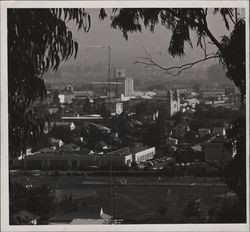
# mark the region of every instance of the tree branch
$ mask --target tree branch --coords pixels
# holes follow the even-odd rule
[[[206,33],[207,35],[214,44],[215,45],[216,45],[219,50],[223,53],[224,50],[221,44],[220,43],[214,36],[209,29],[207,25],[206,18],[206,10],[203,16],[204,24],[203,23],[199,23],[195,21],[191,20],[188,18],[180,15],[175,12],[174,10],[170,9],[169,10],[173,15],[181,20],[183,20],[190,24],[192,24],[194,25]]]
[[[236,21],[234,20],[232,15],[230,14],[229,13],[229,17],[234,25],[236,24]]]
[[[207,26],[207,24],[204,28],[204,30],[206,33],[208,37],[209,37],[213,44],[217,46],[217,47],[221,52],[222,53],[223,53],[224,49],[222,45],[220,43],[213,35]]]
[[[152,59],[151,55],[147,53],[146,56],[147,57],[142,57],[142,60],[139,60],[134,63],[137,64],[141,64],[145,65],[145,68],[147,68],[151,66],[156,67],[162,70],[169,75],[173,76],[177,76],[183,72],[183,71],[191,68],[195,65],[206,61],[212,59],[219,58],[219,56],[210,54],[211,55],[206,55],[205,58],[192,62],[188,63],[178,66],[165,67],[159,64]],[[176,72],[171,72],[174,71]]]

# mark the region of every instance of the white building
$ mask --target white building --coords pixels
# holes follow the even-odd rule
[[[178,139],[172,138],[167,138],[166,141],[166,145],[177,145],[178,143]]]
[[[75,97],[75,94],[73,93],[62,93],[58,95],[60,103],[62,104],[67,103],[72,103],[72,101]]]
[[[155,154],[155,147],[148,148],[142,147],[137,147],[139,148],[135,148],[131,149],[131,150],[133,157],[133,161],[137,163],[137,164],[142,162],[153,158]]]
[[[194,109],[197,103],[198,105],[200,102],[198,99],[194,98],[188,98],[187,100],[186,98],[184,102],[186,102],[188,106],[192,106]]]
[[[118,78],[116,79],[120,84],[116,86],[116,93],[119,98],[122,94],[126,97],[128,97],[133,96],[134,92],[134,85],[133,78],[123,77],[122,78]]]
[[[107,102],[105,103],[107,108],[111,113],[111,115],[120,115],[123,111],[123,103],[121,102]]]
[[[57,126],[62,126],[70,128],[71,131],[75,130],[76,126],[75,126],[74,122],[49,122],[51,123],[45,122],[44,133],[47,134],[50,130],[52,127]]]

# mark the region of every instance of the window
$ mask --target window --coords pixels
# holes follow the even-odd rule
[[[72,162],[72,169],[76,169],[77,167],[77,162],[78,161],[74,160]]]

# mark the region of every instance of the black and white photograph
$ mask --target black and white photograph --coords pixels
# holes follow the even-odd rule
[[[3,231],[87,231],[120,231],[157,231],[184,230],[203,231],[249,231],[249,14],[248,1],[166,1],[108,1],[90,1],[35,2],[21,1],[14,2],[2,1],[1,6],[1,224]]]

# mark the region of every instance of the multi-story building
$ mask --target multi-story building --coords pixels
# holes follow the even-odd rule
[[[117,97],[121,98],[121,96],[126,97],[132,97],[134,94],[134,85],[133,78],[129,77],[126,76],[125,69],[123,68],[115,68],[114,71],[114,77],[115,77],[114,81],[118,83],[115,86],[115,88],[112,88],[111,93],[113,90],[116,94],[116,98]]]
[[[72,169],[87,168],[92,166],[96,166],[101,167],[106,166],[112,168],[117,168],[121,167],[130,166],[132,162],[132,155],[129,149],[123,149],[125,148],[119,150],[105,154],[99,154],[86,149],[80,150],[81,151],[75,150],[63,152],[53,151],[48,150],[48,152],[41,152],[37,154],[30,156],[25,157],[24,162],[24,167],[27,169],[59,169],[63,170],[68,169]]]
[[[179,110],[180,112],[180,95],[178,90],[170,90],[164,95],[157,95],[153,97],[152,102],[152,103],[156,105],[158,110],[159,110],[159,117],[163,119],[164,120],[168,119],[178,112]]]
[[[104,154],[91,151],[87,149],[83,149],[79,150],[76,148],[72,147],[72,149],[64,149],[65,144],[64,146],[57,149],[46,148],[37,153],[33,155],[27,156],[24,159],[24,167],[27,169],[59,169],[63,170],[68,169],[72,169],[87,168],[93,166],[103,167],[118,168],[130,166],[133,161],[139,163],[147,160],[153,158],[155,151],[155,147],[148,148],[144,147],[139,147],[131,149],[127,147]]]
[[[137,163],[137,164],[153,158],[155,154],[155,147],[148,148],[144,147],[134,147],[136,148],[131,148],[130,150],[132,154],[133,160],[133,162]]]
[[[75,94],[71,92],[67,93],[69,92],[64,92],[66,93],[60,93],[58,96],[61,104],[68,103],[72,103],[72,101],[75,97]]]
[[[169,105],[168,103],[169,110],[168,110],[170,118],[172,116],[179,111],[180,111],[180,95],[178,90],[170,90],[169,89],[167,97],[168,96]]]
[[[133,78],[127,77],[121,77],[116,79],[119,84],[116,85],[116,93],[117,97],[121,97],[121,95],[126,96],[124,97],[129,97],[133,96],[134,92],[134,85]]]

